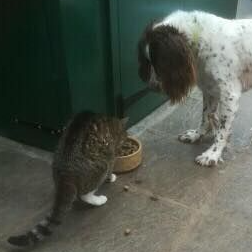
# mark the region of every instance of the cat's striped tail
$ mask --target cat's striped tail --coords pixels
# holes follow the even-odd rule
[[[8,238],[8,242],[13,245],[21,247],[25,247],[34,245],[40,241],[44,240],[44,238],[51,235],[52,233],[53,228],[59,225],[60,223],[61,222],[55,219],[51,216],[48,216],[42,221],[38,224],[30,231],[23,235],[16,236],[12,236]]]
[[[56,191],[54,206],[51,214],[49,215],[42,221],[38,224],[30,231],[23,235],[16,236],[12,236],[8,238],[8,242],[13,245],[17,246],[22,247],[32,246],[43,240],[48,236],[52,234],[54,228],[60,224],[64,216],[72,207],[73,202],[76,197],[76,189],[74,185],[65,181],[61,181]]]

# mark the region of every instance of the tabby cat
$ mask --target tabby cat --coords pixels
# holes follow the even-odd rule
[[[92,205],[99,206],[106,203],[107,197],[103,195],[97,196],[95,193],[101,184],[107,179],[111,182],[116,181],[116,176],[112,172],[117,152],[127,137],[125,126],[127,119],[119,119],[97,114],[90,112],[81,112],[73,117],[59,141],[58,147],[54,155],[52,166],[54,183],[55,183],[55,197],[53,207],[51,213],[42,221],[30,231],[23,235],[17,236],[12,236],[7,240],[10,244],[23,247],[33,245],[42,240],[51,234],[53,228],[61,223],[62,218],[67,211],[71,209],[74,200],[79,199]]]

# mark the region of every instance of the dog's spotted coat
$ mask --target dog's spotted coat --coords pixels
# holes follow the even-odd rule
[[[196,158],[196,162],[201,165],[210,166],[215,165],[222,160],[222,154],[223,150],[226,146],[231,130],[232,123],[238,109],[241,93],[252,87],[252,19],[236,20],[229,20],[207,13],[196,11],[190,12],[178,11],[170,15],[160,22],[153,25],[152,32],[159,27],[173,27],[177,29],[179,33],[185,35],[195,58],[196,71],[197,75],[197,83],[203,94],[203,113],[201,125],[197,130],[188,130],[179,136],[180,141],[188,143],[194,143],[212,130],[214,134],[214,142],[211,147]],[[152,53],[147,42],[146,47],[146,57],[150,58],[151,70],[150,85],[159,86],[162,90],[162,82],[160,76],[157,75],[158,67],[153,66],[151,58]]]

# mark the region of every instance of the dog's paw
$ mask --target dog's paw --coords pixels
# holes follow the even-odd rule
[[[223,162],[223,159],[222,159],[220,154],[217,154],[217,152],[213,152],[212,150],[209,150],[196,157],[195,162],[200,165],[202,166],[206,166],[210,167],[215,166],[220,162]]]
[[[200,139],[201,137],[201,136],[198,130],[188,130],[178,136],[178,140],[185,143],[194,143]]]

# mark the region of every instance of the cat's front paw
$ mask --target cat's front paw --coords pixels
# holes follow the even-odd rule
[[[188,130],[184,132],[178,136],[178,140],[184,143],[194,143],[200,139],[201,137],[201,136],[198,130]]]
[[[210,167],[215,166],[220,162],[223,162],[223,159],[221,158],[221,154],[218,153],[211,150],[209,150],[196,157],[195,162],[201,166],[206,166]]]
[[[108,175],[108,179],[107,177],[106,182],[111,183],[115,182],[117,178],[117,176],[116,175],[112,173],[109,177]]]
[[[109,179],[110,182],[112,183],[116,181],[117,177],[116,175],[112,173]]]

